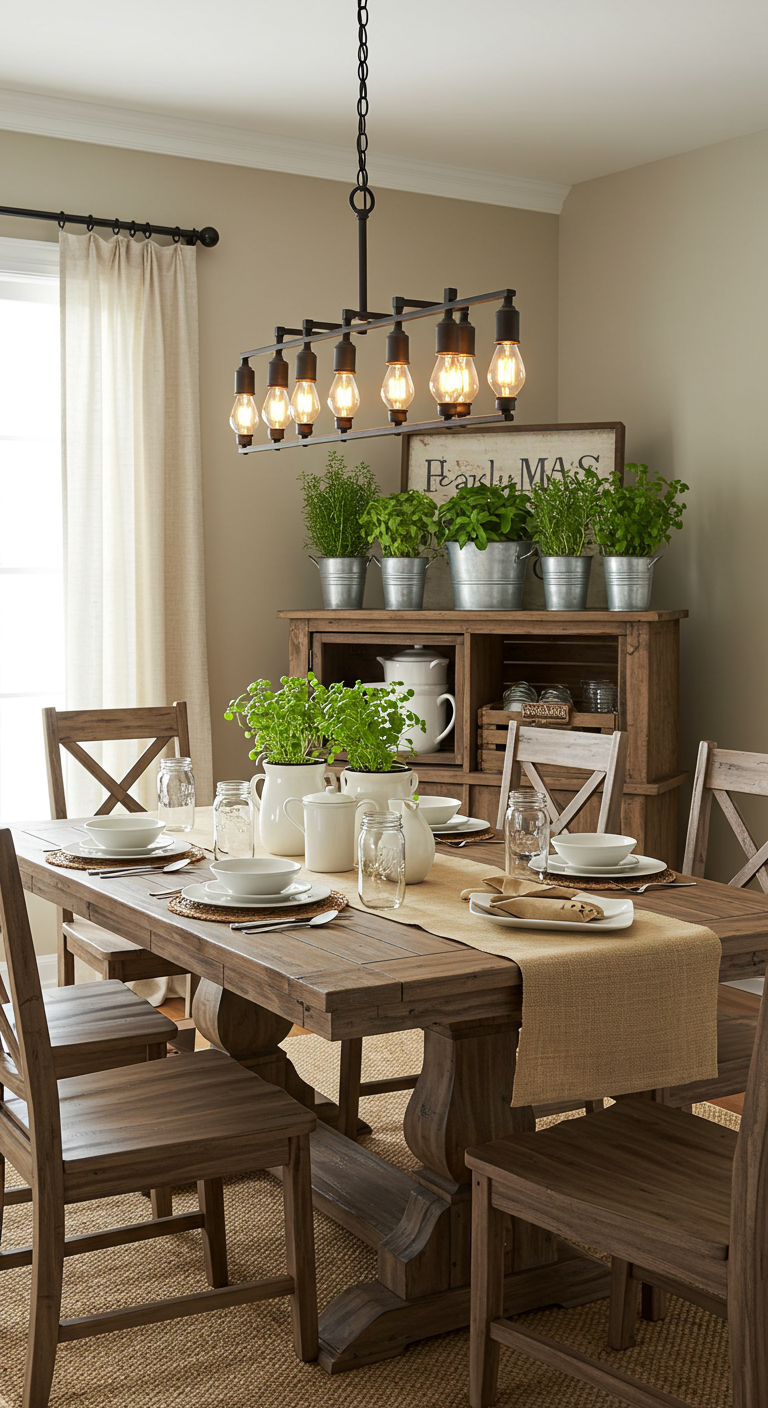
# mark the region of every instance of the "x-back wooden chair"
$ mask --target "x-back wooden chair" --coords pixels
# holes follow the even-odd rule
[[[519,786],[521,769],[535,789],[547,794],[553,835],[563,831],[602,785],[603,789],[597,831],[619,833],[621,828],[621,804],[626,764],[627,734],[619,731],[607,735],[543,728],[522,728],[513,720],[509,725],[502,777],[497,829],[503,828],[509,790]],[[417,1074],[362,1083],[362,1038],[342,1040],[339,1091],[339,1130],[351,1138],[357,1138],[359,1099],[364,1096],[414,1088],[418,1079]],[[575,769],[592,769],[591,775],[568,805],[560,812],[536,767],[548,764]]]
[[[170,742],[178,741],[180,756],[190,756],[186,703],[180,702],[164,707],[69,711],[45,708],[43,714],[51,814],[56,820],[68,817],[60,750],[65,749],[108,793],[95,815],[109,815],[119,803],[132,813],[146,810],[128,791]],[[58,971],[60,987],[73,984],[75,956],[106,979],[116,978],[126,982],[185,974],[185,970],[148,952],[142,947],[87,920],[74,917],[70,911],[58,911]],[[82,747],[82,743],[142,739],[152,740],[122,779],[118,782]]]
[[[679,1110],[635,1096],[605,1110],[534,1133],[524,1133],[466,1153],[466,1162],[473,1169],[472,1292],[470,1359],[470,1401],[473,1408],[489,1408],[495,1401],[500,1345],[514,1348],[640,1408],[686,1408],[682,1400],[655,1389],[607,1363],[503,1318],[504,1213],[535,1225],[542,1237],[552,1234],[596,1246],[612,1256],[612,1284],[608,1343],[616,1351],[632,1345],[641,1284],[652,1284],[729,1320],[733,1408],[765,1408],[768,1377],[768,1282],[764,1272],[768,1249],[768,1020],[763,1003],[739,1133]]]
[[[58,1343],[278,1296],[290,1296],[296,1357],[309,1361],[317,1355],[317,1318],[308,1134],[316,1125],[315,1114],[220,1051],[209,1050],[187,1059],[159,1061],[58,1081],[22,887],[10,830],[0,833],[0,910],[15,1022],[0,1008],[0,1192],[6,1159],[33,1187],[34,1227],[32,1246],[0,1252],[0,1270],[32,1264],[32,1287],[23,1408],[47,1408]],[[73,1319],[60,1319],[63,1258],[196,1228],[202,1229],[208,1291]],[[287,1275],[228,1285],[222,1177],[282,1166],[286,1230]],[[70,1239],[65,1237],[65,1204],[115,1196],[142,1186],[197,1181],[201,1210]]]

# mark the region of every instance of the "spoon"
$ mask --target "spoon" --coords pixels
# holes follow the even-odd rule
[[[231,923],[229,927],[232,931],[255,934],[255,933],[270,932],[278,929],[291,928],[318,927],[328,923],[337,918],[339,911],[335,909],[329,909],[305,922],[299,919],[289,919],[281,921],[249,921],[237,923]]]
[[[173,873],[181,870],[193,863],[191,857],[186,857],[172,862],[166,865],[157,866],[129,867],[117,869],[98,869],[88,870],[87,875],[98,878],[120,877],[150,873]]]

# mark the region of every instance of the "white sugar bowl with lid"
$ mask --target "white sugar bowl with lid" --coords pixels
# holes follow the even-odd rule
[[[383,668],[386,683],[400,682],[410,687],[421,685],[446,687],[448,659],[422,645],[403,649],[392,657],[376,657]]]

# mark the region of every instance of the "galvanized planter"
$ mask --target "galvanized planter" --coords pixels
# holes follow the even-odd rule
[[[327,609],[362,609],[366,577],[366,572],[370,559],[366,557],[316,558],[309,556],[320,571],[323,605]]]
[[[422,610],[425,586],[426,572],[430,562],[426,557],[385,557],[380,560],[374,557],[373,561],[381,567],[385,610]]]
[[[593,557],[586,555],[581,556],[540,556],[534,568],[541,564],[541,576],[543,580],[546,610],[554,611],[580,611],[586,609],[590,571]]]
[[[455,542],[448,542],[447,546],[455,610],[520,610],[522,603],[527,561],[532,551],[532,545],[528,539],[508,542],[490,542],[483,551],[474,544],[468,544],[462,548]]]
[[[606,556],[602,558],[605,578],[608,609],[614,611],[641,611],[649,609],[652,589],[654,564],[659,560],[660,554],[652,557]]]

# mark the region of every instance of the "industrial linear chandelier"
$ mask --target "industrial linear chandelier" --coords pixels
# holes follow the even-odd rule
[[[510,288],[459,299],[456,288],[445,288],[442,303],[394,296],[391,315],[368,310],[367,277],[367,222],[376,202],[368,183],[367,148],[368,6],[358,3],[358,175],[348,200],[358,222],[358,308],[341,310],[341,323],[304,319],[301,328],[276,326],[274,343],[243,353],[235,375],[235,400],[230,420],[241,454],[308,444],[321,409],[317,386],[317,358],[312,345],[341,335],[334,349],[334,375],[327,401],[335,421],[335,433],[316,437],[314,444],[402,434],[415,390],[410,371],[409,336],[402,325],[413,320],[442,314],[436,325],[436,360],[429,383],[441,419],[409,425],[409,431],[466,428],[479,387],[475,359],[475,329],[469,320],[469,309],[474,305],[502,300],[495,316],[495,348],[486,377],[496,397],[496,415],[474,417],[470,424],[483,425],[513,420],[517,396],[526,378],[519,346],[519,313],[514,304],[515,290]],[[389,425],[353,430],[353,420],[361,401],[355,377],[357,348],[351,337],[386,329],[386,371],[380,393],[388,412]],[[269,440],[254,445],[253,438],[260,419],[256,399],[256,375],[249,359],[273,353],[268,364],[267,393],[260,413],[268,429]],[[283,353],[296,348],[294,393],[289,397],[289,367]],[[285,441],[285,431],[293,420],[298,438]]]

